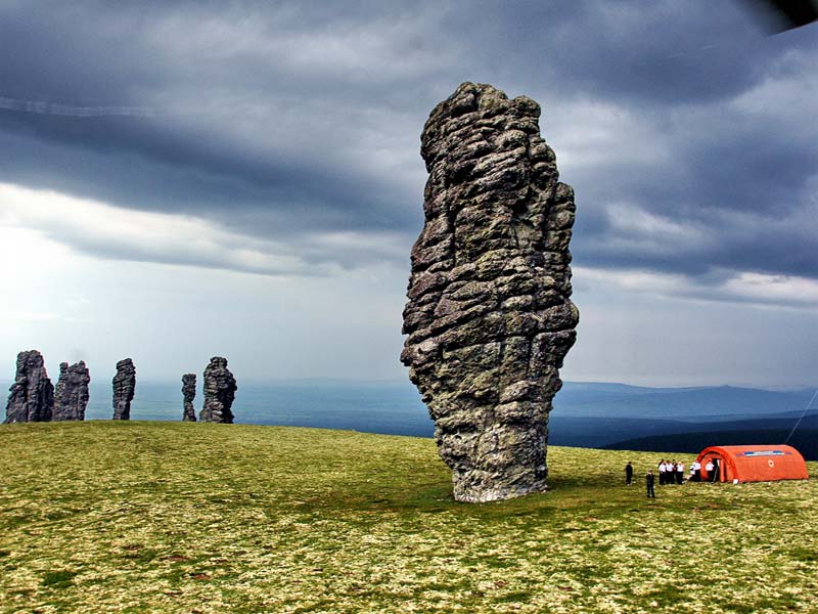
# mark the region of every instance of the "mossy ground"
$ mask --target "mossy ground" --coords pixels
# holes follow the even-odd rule
[[[0,426],[0,612],[234,613],[379,612],[676,612],[681,613],[818,612],[818,482],[657,487],[657,500],[648,502],[642,486],[622,486],[622,466],[633,459],[639,474],[658,463],[658,454],[559,448],[549,449],[550,493],[507,502],[479,505],[458,504],[451,499],[450,477],[431,440],[292,428],[159,423],[95,422]]]

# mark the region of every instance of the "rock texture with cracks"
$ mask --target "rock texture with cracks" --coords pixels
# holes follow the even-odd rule
[[[183,411],[183,421],[192,422],[197,422],[196,414],[193,402],[196,395],[196,374],[191,374],[182,375],[182,388],[184,408]]]
[[[5,423],[26,422],[46,422],[52,419],[54,399],[54,388],[47,374],[43,357],[38,350],[19,352],[17,359],[15,381],[11,387],[7,403]]]
[[[131,404],[135,394],[136,376],[136,372],[135,367],[131,358],[127,358],[120,361],[116,364],[116,374],[113,379],[113,420],[130,420]]]
[[[233,423],[234,416],[231,410],[237,388],[236,381],[233,375],[227,367],[227,359],[222,357],[213,357],[204,372],[204,405],[199,417],[202,422]]]
[[[579,313],[571,301],[570,240],[575,211],[573,188],[559,182],[554,153],[539,134],[540,105],[525,96],[511,100],[493,86],[465,83],[433,110],[423,130],[421,152],[429,174],[424,197],[425,225],[411,253],[412,270],[402,332],[408,335],[401,357],[435,421],[435,436],[441,457],[452,470],[456,500],[474,502],[505,499],[546,490],[548,418],[553,397],[562,385],[557,371],[575,340]]]
[[[87,405],[89,401],[90,372],[83,360],[79,362],[69,366],[67,362],[60,363],[60,374],[55,393],[55,402],[52,421],[84,421]]]

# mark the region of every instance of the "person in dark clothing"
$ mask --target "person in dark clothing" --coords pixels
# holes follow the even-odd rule
[[[720,463],[718,459],[713,459],[713,470],[709,476],[711,482],[716,482],[720,480]]]
[[[655,492],[654,488],[655,480],[652,470],[649,470],[646,476],[647,498],[655,498]]]
[[[633,469],[632,462],[629,461],[625,467],[626,485],[632,485],[633,475]]]

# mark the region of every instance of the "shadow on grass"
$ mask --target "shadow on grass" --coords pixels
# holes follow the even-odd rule
[[[78,572],[76,572],[65,570],[60,571],[46,572],[41,581],[41,586],[53,589],[64,589],[73,586],[73,580]]]

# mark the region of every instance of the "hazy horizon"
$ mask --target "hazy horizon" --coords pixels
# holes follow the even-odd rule
[[[787,385],[765,385],[749,382],[732,382],[703,385],[667,384],[647,385],[621,381],[576,381],[563,379],[563,385],[576,386],[622,386],[632,388],[654,390],[689,390],[723,388],[736,388],[767,391],[799,391],[818,390],[818,385],[807,383]],[[370,379],[326,377],[305,377],[295,378],[247,379],[236,379],[240,391],[244,387],[256,387],[270,385],[349,385],[372,386],[405,386],[414,390],[415,388],[408,378]],[[181,373],[177,379],[165,378],[140,378],[137,371],[137,387],[141,384],[153,386],[181,386]],[[90,386],[92,390],[110,389],[115,370],[104,376],[95,376],[89,364],[91,379]],[[3,375],[0,379],[0,392],[7,397],[7,391],[14,381],[13,377]],[[55,386],[59,376],[59,368],[51,369],[46,361],[47,374]],[[197,394],[200,394],[203,381],[203,373],[197,373]]]

